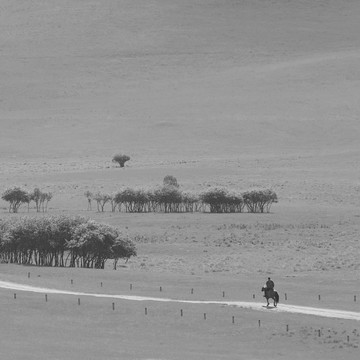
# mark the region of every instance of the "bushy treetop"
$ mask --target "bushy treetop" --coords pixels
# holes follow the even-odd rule
[[[9,210],[9,212],[14,212],[14,213],[18,212],[18,210],[22,203],[29,203],[31,199],[31,197],[29,193],[25,190],[24,190],[19,187],[14,187],[12,188],[6,189],[2,195],[2,199],[10,203]]]
[[[172,186],[178,188],[179,188],[179,185],[176,178],[175,177],[171,175],[168,175],[164,177],[163,182],[163,186]]]
[[[0,254],[3,259],[10,262],[24,264],[33,264],[47,266],[74,266],[103,268],[107,259],[114,259],[114,268],[119,258],[129,258],[136,255],[136,249],[133,243],[116,228],[112,226],[100,223],[81,217],[53,216],[36,218],[25,217],[0,221]]]
[[[119,167],[124,167],[126,162],[130,160],[130,157],[127,155],[118,153],[113,156],[112,162],[115,162],[119,164],[121,166]]]

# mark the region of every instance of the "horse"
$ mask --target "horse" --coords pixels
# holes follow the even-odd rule
[[[278,292],[272,289],[267,289],[266,287],[262,287],[261,291],[264,291],[265,297],[267,301],[267,308],[270,304],[269,303],[269,299],[273,299],[274,301],[274,307],[277,307],[277,305],[279,302],[279,296]]]

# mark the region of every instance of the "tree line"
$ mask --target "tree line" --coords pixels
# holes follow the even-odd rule
[[[36,211],[41,212],[39,211],[46,212],[47,210],[49,201],[51,200],[53,196],[51,192],[42,192],[39,188],[35,188],[31,193],[26,190],[22,189],[19,187],[12,187],[14,188],[9,188],[4,191],[2,195],[2,199],[7,202],[9,202],[9,212],[17,213],[19,209],[22,204],[27,204],[29,212],[30,207],[30,203],[33,201],[35,203]]]
[[[45,216],[38,218],[25,217],[17,218],[0,219],[0,256],[2,262],[30,265],[62,267],[75,267],[103,269],[107,260],[112,259],[115,270],[119,259],[123,258],[127,260],[132,256],[136,256],[136,248],[132,241],[115,227],[90,220],[83,217],[55,216]]]
[[[164,186],[152,189],[138,189],[126,188],[113,194],[102,193],[98,192],[93,195],[89,190],[84,194],[88,200],[88,210],[92,210],[92,201],[96,202],[97,211],[101,212],[105,211],[105,206],[109,204],[112,212],[119,211],[131,213],[158,212],[172,213],[195,212],[226,213],[240,213],[246,211],[252,213],[260,213],[269,212],[272,205],[278,201],[276,193],[270,189],[255,189],[243,192],[237,192],[228,190],[224,188],[215,188],[199,193],[193,193],[181,191],[178,187],[171,185],[164,185]]]

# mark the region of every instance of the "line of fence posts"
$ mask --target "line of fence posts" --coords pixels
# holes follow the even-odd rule
[[[284,293],[284,298],[286,302],[288,299],[288,294],[286,293]],[[353,297],[353,301],[356,302],[357,302],[357,295],[354,295]],[[129,285],[130,290],[134,289],[133,288],[133,284],[131,282]],[[321,301],[321,294],[318,294],[317,299],[318,297],[318,301]],[[28,279],[29,278],[31,278],[31,274],[29,271],[27,274]],[[164,291],[163,290],[163,286],[160,286],[159,289],[160,292]],[[71,285],[73,285],[75,280],[71,279],[70,280]],[[222,297],[224,298],[226,293],[224,292],[226,291],[222,291]],[[191,294],[194,294],[194,288],[191,288]],[[100,282],[100,287],[103,287],[103,282]],[[255,299],[256,297],[255,293],[254,295],[253,293],[252,298]]]
[[[288,299],[288,294],[286,293],[284,293],[284,298],[286,302]],[[353,297],[353,301],[356,302],[357,302],[357,295],[354,295]],[[321,294],[318,294],[317,299],[318,297],[318,301],[321,301]],[[31,274],[29,271],[27,274],[28,279],[29,278],[31,278]],[[163,290],[163,286],[160,286],[159,289],[160,292],[164,291]],[[70,280],[71,285],[73,285],[75,280],[71,279]],[[133,288],[133,284],[131,283],[129,285],[131,291]],[[191,294],[194,294],[194,288],[191,288]],[[222,297],[225,297],[225,291],[222,291]],[[103,287],[103,282],[100,282],[100,287]],[[255,293],[254,295],[253,293],[252,298],[255,299],[256,297]]]
[[[318,336],[319,337],[323,336],[322,335],[321,329],[318,329],[315,331]],[[259,329],[263,324],[260,318],[257,322]],[[148,307],[144,307],[144,314],[148,316]],[[232,324],[235,324],[235,317],[236,316],[232,315],[231,320]],[[203,313],[203,319],[207,321],[207,313]],[[346,340],[349,344],[350,340],[350,336],[348,334],[346,337]],[[180,316],[183,317],[184,313],[183,309],[180,309]],[[115,304],[116,303],[112,302],[112,310],[115,311]],[[13,298],[17,300],[17,293],[13,293]],[[48,294],[45,294],[45,302],[48,302]],[[289,324],[286,324],[286,332],[289,332]],[[77,302],[79,306],[81,305],[81,301],[78,297]],[[354,331],[358,331],[356,328]],[[356,298],[353,300],[356,301]]]
[[[145,315],[148,315],[148,309],[146,306],[144,310]],[[180,315],[182,318],[184,314],[183,309],[180,309]],[[321,329],[317,330],[318,337],[321,337]],[[207,318],[207,313],[203,313],[203,319],[206,320]],[[115,304],[116,303],[112,302],[112,310],[115,311]],[[235,317],[233,314],[232,319],[232,324],[235,324]],[[45,294],[45,302],[48,302],[48,294]],[[129,286],[130,290],[134,289],[133,288],[133,284],[131,282]],[[353,298],[354,302],[358,301],[357,300],[357,296],[355,294]],[[289,326],[290,325],[286,324],[286,332],[289,332]],[[261,321],[259,318],[258,322],[258,326],[260,329],[261,325]],[[31,278],[31,274],[29,271],[27,274],[27,278]],[[13,299],[17,299],[17,295],[15,292],[13,295]],[[81,301],[79,297],[77,302],[79,306],[81,305]],[[289,299],[288,298],[287,293],[284,293],[285,300]],[[347,336],[347,342],[351,341],[350,340],[350,336],[348,334]],[[163,287],[161,286],[160,285],[159,290],[161,292],[163,291]],[[318,294],[318,299],[320,302],[321,298],[321,294]],[[194,294],[194,288],[191,288],[191,294]],[[222,291],[222,297],[225,297],[225,291]],[[74,282],[72,278],[70,281],[73,286]],[[100,282],[100,287],[103,287],[103,282]],[[255,294],[252,295],[253,299],[255,299]]]

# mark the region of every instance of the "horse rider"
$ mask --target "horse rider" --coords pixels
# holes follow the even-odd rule
[[[274,285],[275,287],[273,280],[272,281],[270,277],[268,277],[268,280],[266,282],[266,291],[273,291],[274,289]]]

